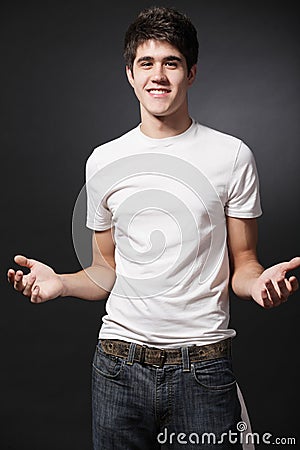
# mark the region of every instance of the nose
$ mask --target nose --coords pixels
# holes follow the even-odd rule
[[[159,64],[160,65],[155,65],[153,68],[152,76],[151,78],[153,83],[166,83],[167,81],[167,77],[165,73],[164,68],[163,66]]]

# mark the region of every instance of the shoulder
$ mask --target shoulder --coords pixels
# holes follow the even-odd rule
[[[224,148],[231,149],[237,151],[241,145],[242,141],[239,137],[232,135],[200,123],[196,122],[197,132],[198,134],[207,144],[216,146],[216,148]]]
[[[137,133],[138,127],[135,128],[112,140],[98,146],[94,148],[92,152],[89,156],[86,162],[87,171],[92,171],[92,167],[97,170],[100,166],[104,166],[125,155],[127,150],[130,148],[129,144],[133,142]]]
[[[134,140],[137,133],[138,127],[136,127],[116,138],[98,146],[94,149],[91,155],[95,157],[101,153],[116,152],[120,149],[127,145],[130,141]]]
[[[233,163],[237,161],[243,162],[247,162],[252,161],[254,157],[252,151],[246,143],[240,137],[229,134],[210,127],[196,122],[197,129],[197,133],[201,140],[203,145],[209,150],[208,154],[215,158],[219,157],[221,158],[223,157],[232,161]]]

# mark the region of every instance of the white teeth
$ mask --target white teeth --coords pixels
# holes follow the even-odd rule
[[[160,94],[167,93],[170,91],[166,90],[153,89],[149,90],[150,93],[155,94]]]

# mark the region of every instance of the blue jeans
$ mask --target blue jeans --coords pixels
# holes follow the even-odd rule
[[[193,363],[185,367],[186,363],[175,365],[165,365],[160,368],[135,362],[131,366],[126,359],[106,354],[102,348],[99,340],[94,356],[92,374],[93,441],[94,450],[130,450],[183,449],[241,449],[236,425],[241,419],[241,410],[237,392],[236,382],[230,357],[225,357]]]

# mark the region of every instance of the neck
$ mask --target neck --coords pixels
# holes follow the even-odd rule
[[[159,139],[175,136],[180,134],[186,131],[191,125],[192,121],[188,114],[183,115],[181,114],[179,118],[177,114],[166,116],[155,116],[148,114],[144,111],[141,111],[141,131],[149,137]]]

